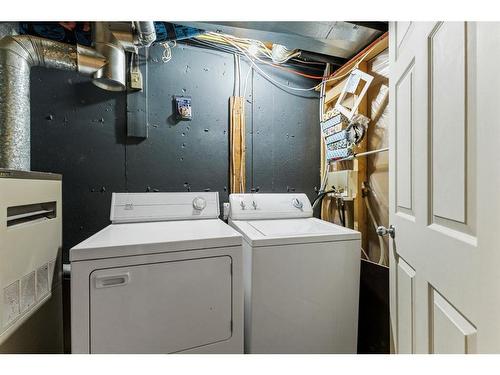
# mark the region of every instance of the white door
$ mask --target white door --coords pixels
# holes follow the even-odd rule
[[[395,238],[391,243],[391,325],[397,353],[471,353],[500,352],[500,126],[497,114],[500,107],[500,76],[497,69],[500,56],[500,23],[426,22],[392,22],[390,26],[390,104],[391,108],[390,149],[390,221],[395,227]]]

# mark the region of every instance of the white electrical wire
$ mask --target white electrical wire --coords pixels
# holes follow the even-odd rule
[[[262,70],[245,51],[236,44],[234,43],[229,39],[224,36],[220,35],[221,37],[234,47],[238,49],[251,63],[258,72],[268,80],[273,83],[277,85],[282,86],[286,88],[291,90],[302,91],[309,91],[316,90],[316,89],[320,84],[310,88],[299,88],[293,87],[275,80]]]
[[[243,43],[246,43],[250,45],[254,44],[255,45],[260,45],[263,49],[264,50],[260,51],[270,58],[272,57],[272,52],[262,41],[254,39],[246,38],[241,38],[226,34],[222,35],[217,33],[209,32],[208,34],[215,38],[223,36],[224,37],[229,38],[235,41]]]
[[[386,263],[386,253],[385,244],[382,237],[378,236],[380,250],[380,254],[378,264],[381,265],[385,265]],[[368,195],[365,195],[364,198],[370,218],[371,218],[375,231],[377,230],[378,226],[377,222],[376,221],[368,199]]]
[[[248,81],[251,71],[252,73],[253,68],[250,64],[249,66],[245,80],[243,95],[243,98],[246,98],[246,94]]]
[[[363,254],[368,261],[371,261],[369,257],[363,248],[361,246],[361,250]]]
[[[172,41],[172,46],[170,46],[170,42],[168,41],[160,44],[164,47],[164,49],[162,56],[162,59],[163,63],[166,63],[170,61],[172,57],[172,53],[171,48],[174,48],[176,45],[176,40]]]
[[[238,66],[238,96],[241,96],[241,60],[239,55],[237,56]]]
[[[230,35],[209,32],[204,35],[208,35],[216,39],[222,39],[237,49],[248,59],[258,72],[268,80],[273,83],[291,90],[300,91],[311,91],[316,90],[321,87],[321,85],[327,82],[336,81],[341,79],[351,74],[352,71],[358,68],[359,64],[368,56],[375,46],[369,50],[358,60],[354,66],[345,73],[341,75],[326,79],[324,79],[318,84],[313,87],[307,88],[300,88],[288,86],[287,84],[277,81],[271,77],[261,69],[245,51],[245,50],[235,43],[233,40],[242,41],[252,44],[253,43],[259,43],[264,49],[268,57],[272,57],[272,52],[260,41],[251,39],[237,38]],[[256,60],[263,62],[257,57],[255,57]]]
[[[241,78],[239,60],[239,56],[236,54],[234,54],[234,79],[233,96],[239,96],[240,92],[240,84]]]

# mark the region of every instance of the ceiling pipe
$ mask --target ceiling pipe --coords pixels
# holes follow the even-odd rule
[[[95,22],[93,31],[94,49],[79,45],[71,45],[29,35],[7,36],[0,40],[0,168],[29,171],[30,166],[30,70],[33,65],[69,71],[76,71],[82,74],[92,76],[94,84],[103,89],[113,91],[124,91],[126,87],[126,52],[137,53],[137,47],[149,47],[156,38],[154,22]]]
[[[341,66],[345,64],[348,60],[344,58],[334,56],[326,55],[314,52],[301,50],[300,53],[299,58],[304,61],[314,61],[318,62],[329,63],[335,66]]]
[[[94,22],[93,27],[93,46],[97,52],[105,56],[107,61],[107,64],[94,73],[92,82],[95,85],[107,91],[126,91],[126,60],[125,49],[130,50],[135,52],[135,47],[133,41],[133,37],[130,23],[117,24],[109,22]]]
[[[137,45],[144,47],[149,47],[156,39],[156,32],[155,27],[153,21],[135,21],[134,26],[137,38]]]
[[[132,23],[128,22],[95,22],[93,28],[93,43],[95,50],[105,56],[108,63],[96,72],[94,75],[93,83],[100,88],[110,91],[125,91],[127,87],[126,82],[126,52],[137,53],[138,47],[149,47],[156,39],[156,33],[153,21],[137,21]]]
[[[384,21],[361,21],[363,22],[357,21],[347,21],[347,22],[355,25],[358,26],[364,27],[383,32],[387,32],[388,30],[388,22]]]
[[[83,74],[92,74],[102,68],[106,63],[105,57],[96,51],[86,47],[66,44],[29,35],[7,36],[0,40],[0,168],[30,171],[30,69],[34,66],[39,66],[69,71],[77,71]]]

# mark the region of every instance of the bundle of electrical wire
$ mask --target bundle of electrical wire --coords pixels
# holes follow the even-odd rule
[[[195,42],[210,48],[214,48],[231,53],[236,53],[241,55],[248,59],[256,71],[269,81],[279,86],[281,86],[289,90],[300,91],[312,91],[319,90],[323,83],[340,80],[348,76],[366,57],[371,52],[371,48],[347,71],[340,75],[333,74],[326,77],[322,75],[313,75],[305,73],[279,65],[285,62],[289,63],[299,56],[299,50],[292,50],[285,53],[285,57],[279,61],[273,62],[273,54],[272,47],[270,48],[264,43],[258,40],[246,38],[242,38],[226,34],[211,32],[207,32],[194,37]],[[263,64],[311,79],[321,80],[322,81],[313,87],[303,88],[293,87],[288,84],[278,81],[271,77],[257,65],[257,62]]]

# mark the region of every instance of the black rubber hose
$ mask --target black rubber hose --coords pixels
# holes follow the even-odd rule
[[[346,226],[345,207],[345,205],[342,199],[343,198],[338,198],[337,201],[337,206],[341,223],[345,228]]]
[[[321,204],[322,199],[327,195],[327,194],[337,192],[334,190],[329,190],[318,194],[316,198],[313,200],[312,204],[313,212],[314,216],[321,219],[321,209],[320,209],[319,211],[316,211],[317,207],[315,207],[315,205],[318,201],[319,205],[317,205],[321,208]],[[313,211],[319,212],[318,216],[315,215]]]

